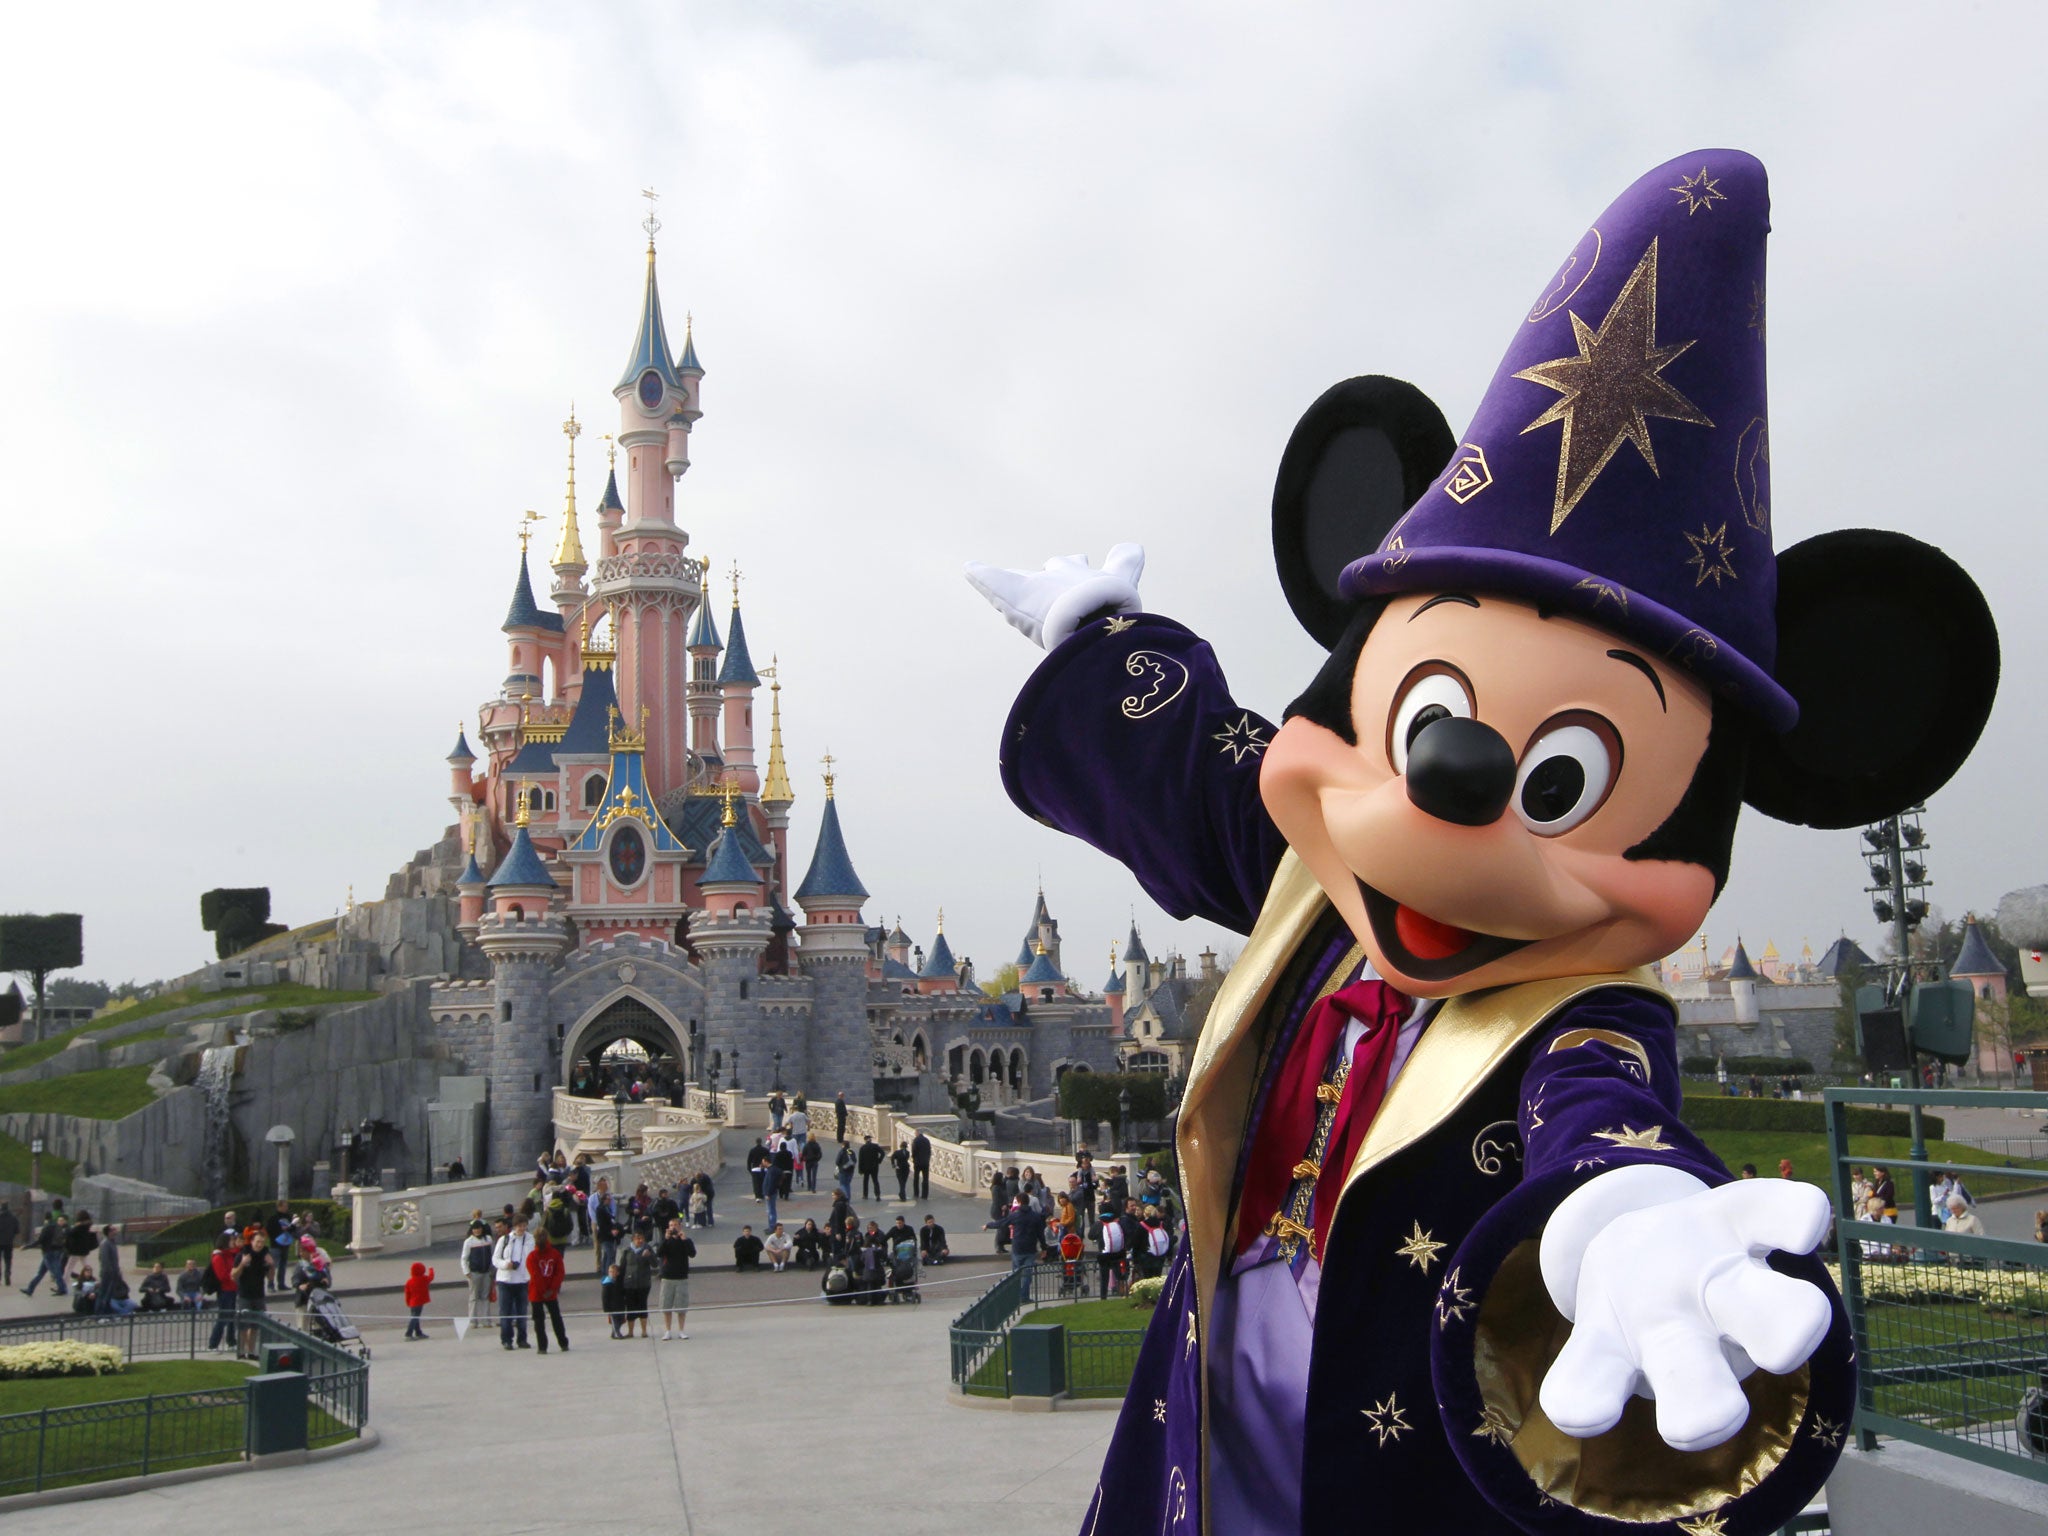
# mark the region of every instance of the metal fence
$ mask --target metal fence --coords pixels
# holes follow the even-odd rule
[[[1845,1219],[1837,1222],[1837,1259],[1858,1357],[1859,1401],[1855,1426],[1862,1449],[1876,1450],[1879,1436],[1891,1436],[2048,1483],[2048,1248],[2020,1241]],[[1830,1089],[1825,1098],[1837,1211],[1850,1212],[1850,1167],[1870,1158],[1850,1153],[1844,1105],[1874,1102],[1905,1107],[2048,1108],[2048,1093],[1987,1090]],[[2010,1167],[1923,1156],[1889,1161],[1900,1189],[1902,1217],[1911,1209],[1904,1191],[1946,1169],[1967,1182],[2010,1176]]]
[[[963,1394],[1006,1398],[1013,1395],[1008,1332],[1028,1309],[1051,1303],[1088,1299],[1087,1279],[1093,1274],[1093,1264],[1081,1266],[1075,1275],[1060,1263],[1040,1263],[1011,1271],[973,1303],[950,1326],[951,1380]],[[1066,1371],[1070,1396],[1121,1397],[1128,1385],[1145,1329],[1066,1330]]]
[[[0,1416],[0,1495],[38,1491],[106,1479],[242,1459],[250,1442],[250,1402],[246,1386],[239,1382],[223,1387],[156,1394]],[[234,1321],[259,1356],[266,1342],[292,1346],[307,1380],[309,1449],[358,1438],[368,1423],[368,1360],[316,1338],[267,1313],[241,1313]],[[217,1313],[205,1311],[36,1319],[0,1325],[0,1346],[60,1340],[113,1345],[129,1360],[202,1359]]]

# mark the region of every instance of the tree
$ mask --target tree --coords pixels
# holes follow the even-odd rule
[[[224,959],[265,939],[287,931],[284,925],[269,923],[271,896],[268,888],[217,888],[201,894],[200,902],[201,928],[215,934],[217,957]]]
[[[998,998],[1017,990],[1020,977],[1019,968],[1013,963],[1007,963],[997,969],[990,979],[982,984],[982,990],[991,997]]]
[[[35,1022],[29,1034],[38,1038],[46,1004],[47,976],[53,971],[72,968],[82,964],[82,917],[78,914],[19,914],[0,916],[0,969],[30,976],[36,995]]]

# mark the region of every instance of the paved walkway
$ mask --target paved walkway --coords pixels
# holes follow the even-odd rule
[[[135,1536],[184,1536],[234,1519],[234,1509],[295,1510],[324,1526],[416,1536],[508,1536],[573,1529],[599,1536],[676,1532],[699,1536],[815,1536],[822,1530],[925,1536],[998,1529],[1006,1536],[1074,1536],[1091,1494],[1115,1417],[1103,1411],[1032,1413],[966,1406],[948,1397],[946,1325],[985,1280],[918,1307],[828,1308],[816,1303],[715,1310],[707,1283],[695,1281],[688,1342],[612,1342],[600,1318],[570,1320],[570,1353],[503,1352],[488,1334],[456,1341],[444,1325],[425,1344],[400,1342],[398,1323],[372,1323],[372,1418],[384,1443],[361,1456],[9,1515],[7,1536],[71,1536],[85,1523]]]

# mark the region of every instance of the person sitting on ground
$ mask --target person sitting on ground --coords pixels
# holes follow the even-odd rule
[[[1983,1236],[1988,1234],[1981,1219],[1972,1210],[1964,1194],[1958,1190],[1950,1192],[1946,1201],[1946,1219],[1943,1225],[1946,1232],[1957,1234]]]
[[[794,1262],[800,1270],[818,1269],[824,1261],[825,1239],[814,1220],[807,1218],[792,1240]]]
[[[733,1243],[735,1258],[735,1270],[739,1272],[751,1272],[757,1270],[764,1245],[760,1239],[753,1235],[751,1225],[743,1226],[741,1234]]]
[[[785,1232],[784,1225],[778,1221],[771,1229],[763,1243],[764,1254],[771,1266],[773,1272],[782,1272],[789,1261],[794,1245]]]
[[[945,1263],[949,1255],[945,1231],[932,1214],[928,1213],[918,1234],[922,1261],[927,1266],[934,1266]]]
[[[75,1314],[92,1315],[97,1309],[97,1280],[91,1265],[87,1263],[78,1269],[72,1280],[72,1309]]]
[[[154,1264],[140,1284],[140,1310],[145,1313],[170,1310],[172,1306],[171,1279],[160,1262]]]
[[[204,1284],[205,1274],[196,1259],[187,1258],[183,1272],[176,1279],[176,1304],[180,1309],[197,1311],[203,1308],[205,1296]]]

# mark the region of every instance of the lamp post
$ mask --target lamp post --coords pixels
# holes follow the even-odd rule
[[[1118,1151],[1129,1150],[1129,1129],[1131,1113],[1131,1098],[1129,1089],[1127,1084],[1120,1088],[1118,1099]]]
[[[731,1053],[731,1071],[730,1086],[733,1091],[740,1091],[741,1085],[739,1064],[740,1062],[740,1051],[736,1046]]]
[[[358,1175],[376,1178],[375,1145],[376,1123],[367,1117],[357,1127],[356,1140],[357,1154],[360,1161],[368,1166]]]
[[[39,1135],[31,1138],[30,1148],[32,1161],[30,1185],[32,1193],[40,1193],[42,1187],[41,1176],[41,1160],[44,1149],[44,1138]]]
[[[612,1146],[614,1151],[623,1151],[626,1146],[623,1130],[623,1113],[628,1100],[627,1095],[622,1088],[611,1095],[615,1113],[615,1132]]]
[[[353,1132],[345,1127],[339,1131],[338,1139],[341,1154],[342,1183],[353,1185],[352,1160]]]
[[[710,1061],[707,1070],[707,1090],[710,1096],[710,1102],[707,1112],[707,1118],[720,1121],[723,1117],[723,1106],[719,1093],[722,1059],[720,1052],[713,1051],[710,1056]]]

